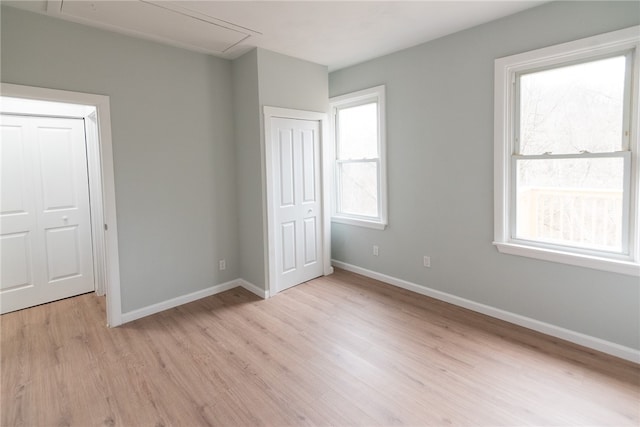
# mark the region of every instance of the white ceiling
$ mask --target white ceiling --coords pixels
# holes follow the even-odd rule
[[[328,1],[170,1],[144,0],[110,1],[49,0],[39,1],[2,1],[2,4],[32,11],[63,19],[152,40],[233,60],[256,46],[328,66],[330,71],[358,63],[431,40],[542,4],[543,0],[527,1]]]

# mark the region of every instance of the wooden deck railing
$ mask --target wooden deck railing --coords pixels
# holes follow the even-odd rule
[[[541,188],[530,187],[519,192],[518,197],[518,230],[517,235],[522,238],[567,244],[576,246],[610,250],[619,250],[621,245],[622,221],[622,191],[600,190]]]

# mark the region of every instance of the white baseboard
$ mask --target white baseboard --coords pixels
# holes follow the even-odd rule
[[[238,279],[239,285],[240,286],[258,296],[262,298],[263,299],[265,299],[269,298],[269,292],[243,279]]]
[[[220,284],[198,291],[184,295],[138,309],[122,314],[122,324],[144,317],[181,305],[231,289],[243,285],[240,283],[241,279],[238,279]]]
[[[640,364],[640,351],[598,338],[530,318],[490,306],[453,295],[390,276],[336,260],[331,260],[334,266],[405,289],[496,318],[586,347]]]
[[[201,290],[154,304],[122,314],[122,324],[135,320],[172,308],[185,304],[238,287],[242,287],[251,292],[264,299],[268,298],[268,292],[250,283],[243,279],[236,279]]]

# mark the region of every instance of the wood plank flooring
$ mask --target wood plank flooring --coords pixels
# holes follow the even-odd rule
[[[268,300],[261,300],[243,289],[238,288],[112,329],[105,328],[104,299],[89,294],[1,316],[0,371],[0,421],[2,426],[298,426],[321,425],[349,426],[432,425],[583,425],[638,426],[640,422],[640,366],[630,363],[338,269],[334,275],[302,284]]]

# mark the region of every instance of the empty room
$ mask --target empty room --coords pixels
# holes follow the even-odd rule
[[[640,422],[640,7],[638,1],[159,1],[0,0],[0,426],[521,426],[638,426]]]

